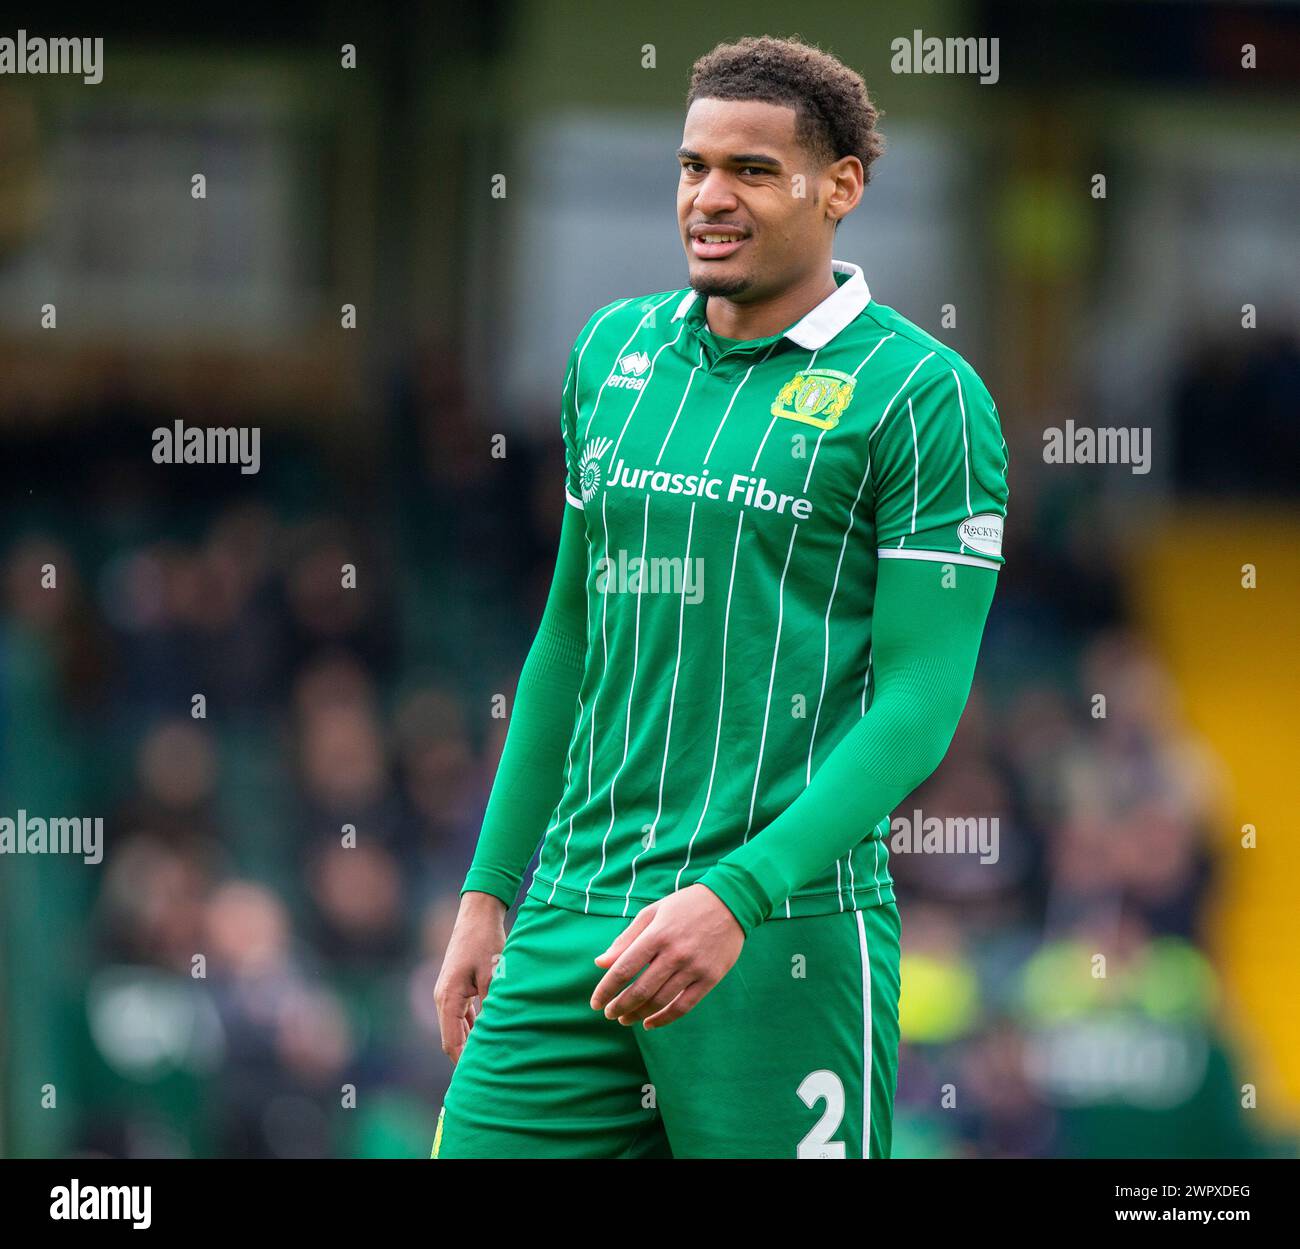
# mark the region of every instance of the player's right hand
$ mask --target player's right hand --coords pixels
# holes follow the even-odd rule
[[[507,908],[500,900],[490,894],[468,891],[461,898],[460,908],[435,987],[435,1001],[444,1051],[454,1064],[458,1061],[489,985],[497,960],[505,944],[504,918]]]

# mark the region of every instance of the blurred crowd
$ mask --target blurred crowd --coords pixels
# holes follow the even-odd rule
[[[152,467],[121,489],[85,490],[80,508],[56,507],[61,483],[33,469],[51,504],[50,519],[9,532],[5,554],[5,662],[48,674],[50,764],[76,780],[79,808],[105,815],[105,863],[80,869],[86,899],[70,907],[71,1087],[64,1093],[63,1149],[131,1155],[426,1156],[449,1067],[440,1050],[433,987],[506,728],[491,696],[510,693],[548,585],[563,496],[558,439],[510,438],[504,460],[486,454],[480,422],[434,360],[396,396],[393,444],[421,450],[382,469],[383,492],[349,495],[346,467],[313,462],[307,488],[213,477],[220,470]],[[1184,729],[1167,674],[1130,629],[1113,556],[1094,540],[1096,498],[1013,494],[1008,557],[970,703],[946,761],[907,806],[928,816],[997,817],[997,856],[895,854],[903,928],[903,1041],[895,1152],[899,1155],[1241,1154],[1264,1147],[1245,1131],[1215,969],[1203,952],[1206,899],[1213,875],[1206,837],[1224,790],[1216,764]],[[203,488],[175,484],[184,473],[202,474]]]

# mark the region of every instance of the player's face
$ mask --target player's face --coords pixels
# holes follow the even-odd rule
[[[795,109],[757,101],[695,100],[687,114],[679,157],[681,167],[677,203],[680,230],[688,261],[691,285],[702,294],[724,296],[745,302],[772,296],[801,279],[821,258],[822,233],[830,230],[820,174],[809,151],[795,139]]]

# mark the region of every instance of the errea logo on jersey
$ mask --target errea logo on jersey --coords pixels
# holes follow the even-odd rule
[[[606,386],[640,391],[646,385],[645,375],[651,367],[652,362],[645,351],[637,351],[621,357],[617,363],[617,371],[612,371],[606,382]]]

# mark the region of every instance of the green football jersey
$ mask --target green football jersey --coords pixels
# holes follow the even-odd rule
[[[872,611],[878,561],[890,557],[999,568],[1006,501],[1006,448],[994,402],[963,358],[871,296],[860,268],[835,261],[836,292],[781,334],[721,349],[706,329],[705,300],[689,289],[618,301],[595,313],[573,345],[561,400],[568,505],[583,509],[588,548],[588,647],[560,798],[543,839],[530,896],[588,914],[623,916],[695,881],[736,846],[755,836],[800,794],[829,752],[870,707]],[[863,811],[862,842],[775,908],[774,918],[875,907],[894,899],[887,852],[888,813]]]

